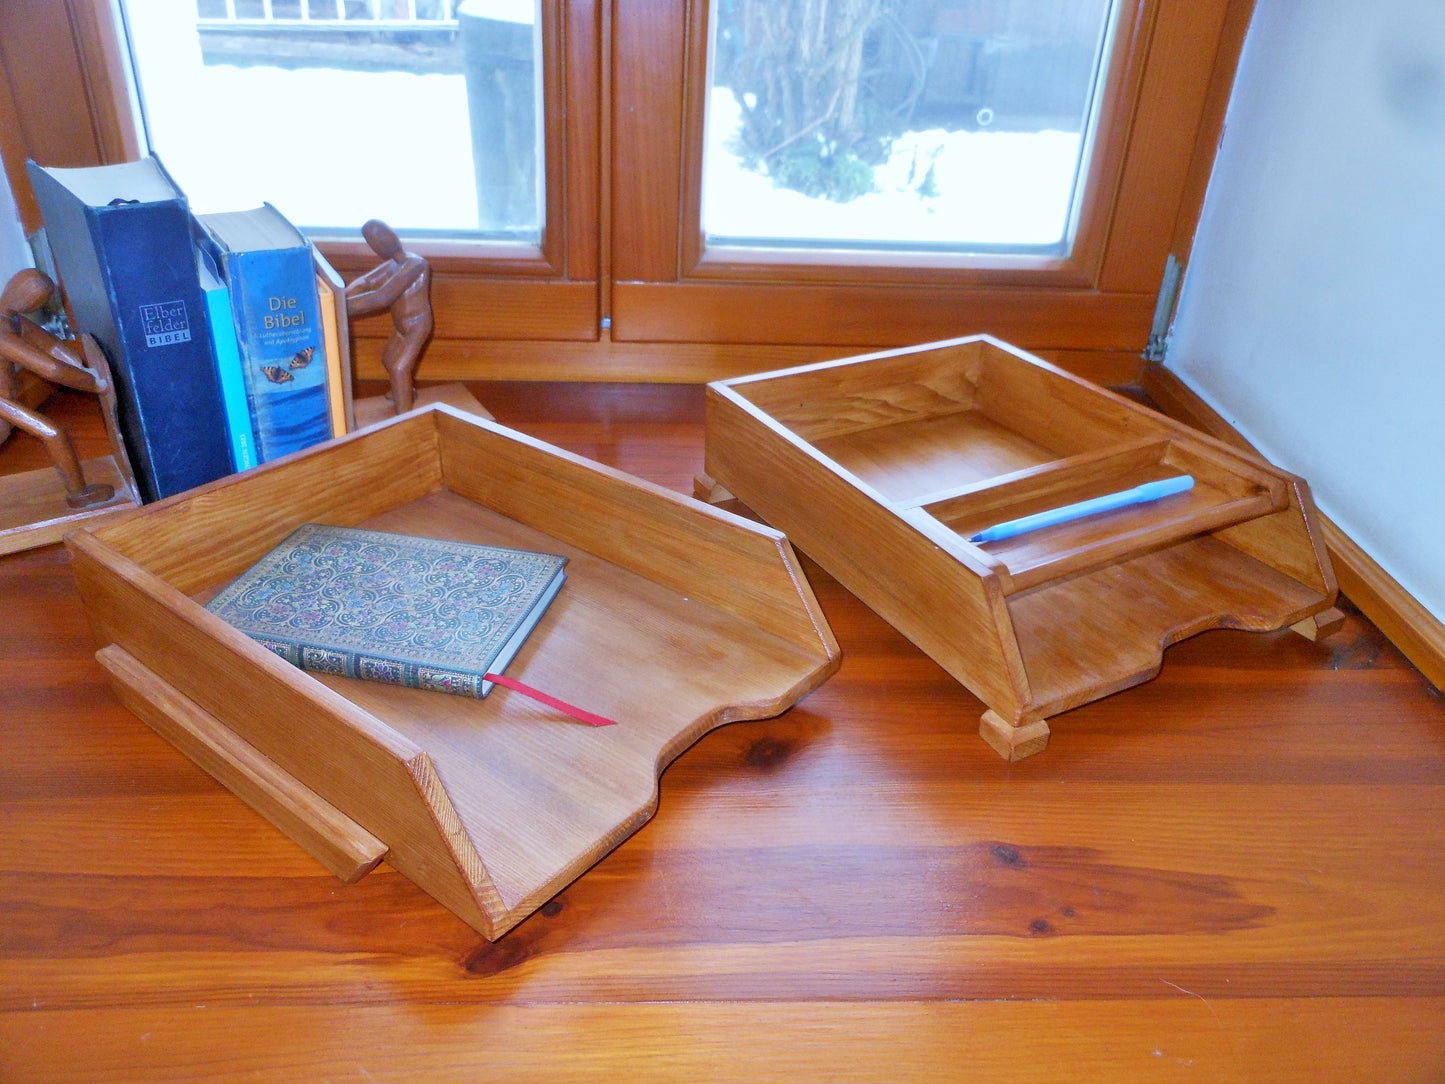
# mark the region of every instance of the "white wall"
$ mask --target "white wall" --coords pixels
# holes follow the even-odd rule
[[[0,286],[7,282],[16,272],[35,264],[26,240],[7,175],[0,169]]]
[[[1270,459],[1306,478],[1321,509],[1438,618],[1445,619],[1445,283],[1445,2],[1435,0],[1257,0],[1165,362]]]

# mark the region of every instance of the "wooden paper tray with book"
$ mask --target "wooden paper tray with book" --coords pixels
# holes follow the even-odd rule
[[[786,540],[778,533],[444,406],[434,406],[145,508],[123,523],[66,539],[101,661],[124,703],[348,882],[359,878],[383,858],[488,938],[496,938],[524,918],[643,824],[655,810],[659,773],[685,748],[718,724],[779,714],[837,670],[838,648]],[[483,700],[311,673],[294,668],[205,609],[203,603],[306,521],[561,553],[568,557],[568,580],[505,673],[619,723],[594,729],[500,686]]]
[[[1290,625],[1312,637],[1336,620],[1336,585],[1304,482],[985,335],[717,382],[708,388],[705,472],[698,493],[716,500],[735,494],[976,694],[987,706],[979,732],[1010,760],[1042,750],[1049,736],[1048,718],[1157,674],[1165,646],[1206,629],[1225,627],[1262,631]],[[987,543],[969,540],[989,526],[1178,475],[1195,480],[1188,491]]]

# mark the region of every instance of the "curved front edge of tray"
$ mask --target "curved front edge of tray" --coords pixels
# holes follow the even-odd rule
[[[639,690],[638,717],[621,712],[617,728],[570,727],[561,734],[570,740],[557,744],[559,772],[549,779],[532,778],[515,782],[517,789],[529,791],[534,801],[505,813],[496,805],[483,809],[459,798],[477,851],[502,893],[503,908],[484,935],[493,940],[532,914],[646,824],[659,810],[661,776],[669,765],[706,734],[729,723],[772,718],[783,714],[837,671],[842,658],[835,652],[816,655],[808,666],[767,684],[739,681],[739,700],[698,698],[666,719],[666,706],[647,701],[645,690]],[[581,765],[576,786],[567,786],[569,753]],[[515,853],[525,838],[525,854]]]
[[[653,777],[658,780],[667,766],[708,732],[731,723],[774,718],[789,710],[839,670],[842,656],[836,651],[822,659],[815,669],[799,675],[797,682],[775,695],[765,695],[751,700],[722,705],[679,732],[673,739],[660,746],[654,761]]]
[[[1204,631],[1221,627],[1264,633],[1297,624],[1332,607],[1335,597],[1292,578],[1215,539],[1205,536],[1009,599],[1009,606],[1033,694],[1028,720],[1049,717],[1148,680],[1159,672],[1167,646]]]
[[[1076,707],[1106,697],[1153,679],[1161,671],[1166,647],[1206,630],[1226,628],[1260,632],[1274,631],[1286,627],[1312,641],[1330,635],[1341,626],[1345,615],[1332,607],[1330,598],[1322,598],[1305,613],[1276,616],[1216,613],[1205,615],[1162,634],[1158,641],[1141,640],[1131,649],[1122,650],[1112,669],[1100,667],[1065,691],[1050,690],[1053,699],[1029,704],[1011,718],[989,706],[980,719],[979,736],[1006,760],[1017,761],[1044,751],[1051,735],[1050,719]],[[1040,672],[1049,664],[1040,663]]]

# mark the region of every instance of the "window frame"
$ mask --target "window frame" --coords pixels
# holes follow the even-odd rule
[[[687,88],[687,79],[706,77],[706,0],[545,0],[547,221],[538,247],[416,241],[413,246],[433,262],[436,329],[421,372],[422,379],[568,379],[700,381],[976,331],[988,331],[1105,383],[1133,379],[1145,344],[1167,254],[1186,256],[1204,194],[1253,0],[1138,0],[1121,16],[1109,93],[1133,98],[1089,183],[1111,192],[1108,214],[1082,217],[1078,245],[1071,260],[989,256],[963,262],[922,257],[903,267],[877,268],[877,257],[802,268],[753,253],[716,259],[701,249],[700,210],[703,96]],[[19,0],[0,11],[0,32],[12,47],[0,52],[0,121],[10,121],[0,149],[27,230],[39,225],[23,167],[26,155],[59,166],[131,159],[140,153],[112,0]],[[382,376],[379,357],[389,324],[378,317],[355,327],[355,370],[360,377]],[[325,253],[349,277],[372,265],[375,257],[359,242],[322,241]]]
[[[1238,49],[1227,30],[1247,16],[1250,5],[1231,0],[1194,0],[1189,4],[1136,0],[1121,11],[1073,253],[1067,258],[1022,256],[869,255],[705,248],[701,227],[701,171],[707,74],[709,0],[676,5],[657,0],[617,0],[615,68],[645,73],[617,84],[614,140],[636,163],[635,171],[615,175],[613,337],[620,340],[798,343],[867,347],[923,342],[986,330],[1027,348],[1143,351],[1159,284],[1188,188],[1195,148],[1220,63],[1232,68]],[[629,224],[621,208],[650,205],[646,222]],[[659,103],[651,116],[635,107],[644,100]],[[662,93],[667,85],[684,88],[682,95]],[[644,185],[661,189],[646,201]]]
[[[459,240],[408,240],[408,247],[427,257],[433,268],[433,305],[448,338],[470,341],[520,339],[594,341],[598,338],[600,265],[599,242],[600,104],[595,92],[600,82],[601,5],[594,0],[542,0],[545,185],[545,218],[540,245]],[[31,0],[6,13],[0,23],[9,40],[45,41],[47,48],[5,52],[4,91],[0,106],[15,119],[20,138],[4,143],[6,169],[28,232],[40,226],[23,163],[30,156],[49,164],[80,166],[135,159],[147,150],[115,0],[66,0],[50,5]],[[363,241],[320,237],[317,245],[342,274],[349,277],[374,265],[376,258]],[[371,330],[363,323],[357,328],[363,350]]]
[[[591,93],[600,77],[598,66],[598,5],[592,0],[541,0],[543,73],[544,220],[540,245],[461,240],[407,240],[408,247],[427,258],[432,268],[433,310],[446,313],[445,336],[450,339],[541,339],[595,341],[598,335],[598,284],[600,279],[596,219],[599,166],[597,102]],[[341,274],[348,278],[374,265],[376,257],[361,240],[339,240],[322,236],[317,244]]]
[[[685,115],[684,210],[680,265],[684,279],[738,281],[763,280],[783,274],[803,282],[943,283],[948,285],[1021,283],[1078,286],[1090,284],[1102,257],[1107,208],[1118,188],[1120,168],[1127,135],[1119,107],[1138,96],[1137,51],[1122,42],[1127,30],[1132,38],[1139,26],[1126,26],[1131,0],[1121,0],[1096,110],[1098,125],[1091,141],[1076,230],[1067,256],[1000,253],[926,253],[900,248],[864,251],[730,245],[710,249],[701,229],[706,116],[706,88],[711,87],[711,16],[717,0],[692,0],[700,9],[688,24],[688,72],[703,71],[704,96],[691,95]]]

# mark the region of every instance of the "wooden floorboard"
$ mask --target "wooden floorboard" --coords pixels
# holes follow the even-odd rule
[[[981,703],[809,561],[803,563],[845,656],[840,672],[784,716],[714,730],[666,769],[656,818],[512,932],[490,944],[387,866],[347,887],[123,709],[108,689],[60,546],[0,557],[0,1081],[572,1081],[865,1080],[1438,1082],[1445,1079],[1445,699],[1352,607],[1342,632],[1316,644],[1291,633],[1208,632],[1170,648],[1155,680],[1055,718],[1046,752],[1009,765],[977,737]],[[475,386],[499,421],[681,491],[702,463],[702,396],[697,388]],[[0,449],[0,473],[45,464],[22,434]],[[49,407],[94,448],[84,408],[62,397]]]

